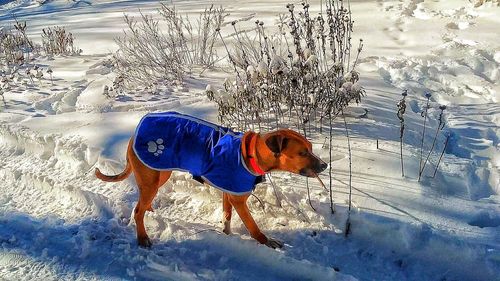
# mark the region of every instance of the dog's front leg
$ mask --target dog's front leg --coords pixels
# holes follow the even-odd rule
[[[231,228],[230,223],[231,225],[232,210],[232,206],[229,200],[229,197],[227,193],[223,193],[223,223],[224,225],[223,232],[228,235],[231,234]]]
[[[228,194],[229,201],[236,210],[241,219],[245,225],[250,234],[252,238],[256,239],[260,243],[272,248],[281,248],[283,245],[283,243],[277,240],[273,239],[269,239],[262,233],[251,215],[246,202],[249,196],[250,195],[245,195],[241,196],[233,195]]]

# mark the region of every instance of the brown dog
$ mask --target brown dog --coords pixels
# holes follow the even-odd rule
[[[263,173],[277,170],[286,171],[310,177],[314,176],[326,168],[327,164],[312,153],[312,144],[298,133],[291,130],[279,130],[262,135],[252,132],[248,132],[243,135],[241,143],[241,155],[247,167],[255,173]],[[152,244],[146,232],[143,219],[146,211],[152,211],[152,202],[159,189],[171,176],[172,171],[159,171],[148,167],[139,160],[133,148],[134,137],[129,142],[127,153],[127,162],[125,170],[120,174],[112,176],[103,175],[96,167],[95,176],[104,181],[111,182],[123,181],[133,171],[139,190],[140,197],[134,211],[137,233],[138,245],[149,248]],[[233,206],[252,237],[261,243],[273,248],[282,247],[283,243],[277,240],[267,237],[260,230],[250,213],[246,202],[250,194],[236,195],[223,192],[223,209],[224,233],[231,234],[230,224]]]

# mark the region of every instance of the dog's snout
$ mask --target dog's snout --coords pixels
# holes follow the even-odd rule
[[[328,164],[323,161],[320,160],[318,164],[316,165],[315,170],[316,173],[320,173],[325,170],[328,166]]]
[[[328,166],[328,164],[320,158],[316,156],[314,157],[316,158],[315,165],[315,169],[317,173],[319,173],[325,170]]]

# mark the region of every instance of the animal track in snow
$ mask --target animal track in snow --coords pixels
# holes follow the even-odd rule
[[[148,144],[148,151],[156,156],[158,156],[163,153],[164,146],[163,143],[163,139],[160,138],[155,141],[149,141]]]

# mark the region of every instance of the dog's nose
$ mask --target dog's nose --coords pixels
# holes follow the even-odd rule
[[[320,165],[321,171],[324,171],[328,166],[328,164],[327,163],[323,163]]]

